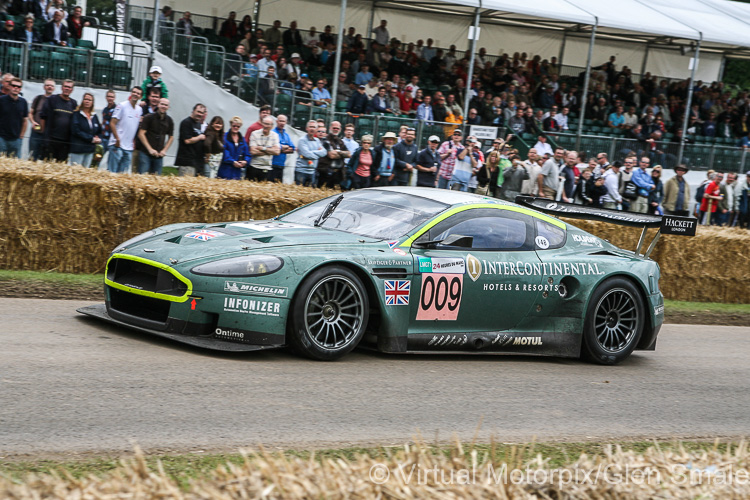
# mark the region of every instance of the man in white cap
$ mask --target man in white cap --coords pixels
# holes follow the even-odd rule
[[[299,82],[300,75],[304,73],[302,66],[300,65],[301,59],[300,54],[295,52],[290,56],[290,63],[286,66],[290,73],[296,73]]]
[[[383,143],[373,148],[373,158],[372,167],[375,171],[373,178],[374,186],[386,186],[395,185],[395,153],[393,147],[398,139],[394,132],[387,132],[382,136]]]
[[[440,140],[439,136],[433,135],[428,138],[428,145],[418,154],[416,162],[417,176],[417,186],[430,187],[435,187],[437,172],[440,166],[441,160],[437,150]]]
[[[155,65],[150,68],[148,76],[144,80],[141,87],[142,88],[143,96],[142,100],[146,101],[151,92],[151,88],[156,88],[160,89],[160,98],[168,98],[168,90],[166,85],[161,78],[162,72],[162,67]]]

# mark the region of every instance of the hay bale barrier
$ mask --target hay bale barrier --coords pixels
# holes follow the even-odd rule
[[[131,237],[158,226],[180,222],[219,222],[269,218],[329,195],[334,191],[279,184],[238,182],[215,179],[136,175],[118,175],[65,165],[0,158],[0,268],[9,269],[88,273],[102,272],[108,254],[115,246]],[[661,290],[669,299],[708,302],[750,303],[750,231],[700,226],[697,237],[663,236],[652,256],[660,265],[662,273]],[[635,249],[640,229],[572,219],[570,223],[626,249]],[[656,232],[649,230],[649,239]]]
[[[183,486],[168,475],[160,462],[151,470],[139,449],[134,458],[123,460],[117,469],[105,475],[76,478],[66,471],[54,474],[35,474],[18,481],[0,475],[0,498],[31,499],[241,499],[257,498],[297,500],[306,499],[530,499],[534,498],[557,499],[650,499],[657,498],[694,499],[703,498],[750,499],[750,483],[747,465],[750,459],[746,444],[729,445],[722,452],[717,445],[712,449],[688,452],[681,446],[666,451],[656,445],[639,453],[619,446],[605,445],[602,454],[594,456],[583,454],[559,467],[549,466],[550,458],[535,452],[533,445],[513,447],[509,454],[497,453],[495,446],[481,450],[457,442],[452,449],[437,449],[418,442],[380,456],[358,453],[351,458],[302,458],[263,451],[244,453],[243,463],[219,465],[208,477],[191,479]]]
[[[279,184],[238,182],[215,179],[136,175],[119,175],[60,164],[22,161],[0,157],[0,267],[6,269],[54,271],[72,273],[102,273],[108,253],[118,244],[136,235],[162,225],[181,222],[215,222],[270,218],[329,195],[331,191]]]

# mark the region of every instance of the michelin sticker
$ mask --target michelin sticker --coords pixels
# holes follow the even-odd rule
[[[263,285],[259,285],[250,283],[234,281],[225,281],[224,291],[235,293],[243,293],[257,295],[263,295],[277,297],[287,297],[288,291],[288,287],[282,287]]]
[[[234,312],[264,316],[272,316],[279,317],[281,304],[278,302],[263,300],[256,300],[233,297],[224,297],[224,312]]]
[[[543,250],[544,250],[550,247],[549,242],[547,238],[543,236],[537,236],[535,239],[536,246]]]

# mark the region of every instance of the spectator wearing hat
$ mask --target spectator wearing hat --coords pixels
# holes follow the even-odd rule
[[[149,73],[142,83],[143,101],[146,101],[151,92],[151,88],[158,88],[160,91],[160,98],[168,98],[168,90],[166,85],[161,78],[162,72],[162,67],[155,65],[150,68]]]
[[[289,74],[294,73],[297,77],[299,81],[300,75],[304,74],[304,71],[300,54],[295,52],[291,54],[289,62],[287,66],[287,70]]]
[[[683,177],[688,170],[686,165],[683,163],[675,166],[675,175],[666,182],[664,186],[663,207],[666,214],[685,217],[689,215],[690,186]]]
[[[15,32],[15,24],[13,20],[6,20],[2,30],[0,30],[0,40],[9,40],[13,41],[17,40],[17,36]]]
[[[554,152],[551,145],[549,144],[545,135],[539,133],[538,138],[538,142],[534,146],[538,154],[543,156],[547,155],[552,156]]]
[[[428,187],[435,187],[437,182],[437,173],[441,164],[441,160],[440,155],[437,150],[441,139],[437,135],[433,135],[428,138],[428,145],[418,154],[416,162],[417,178],[417,186]]]
[[[386,132],[381,139],[384,141],[373,149],[373,164],[372,168],[374,169],[372,173],[374,186],[386,186],[395,185],[395,153],[393,148],[398,138],[394,132]]]
[[[241,76],[244,78],[254,79],[258,77],[260,71],[257,64],[258,58],[257,54],[251,54],[249,57],[249,62],[247,62],[242,65]]]
[[[352,115],[358,115],[365,114],[368,108],[369,100],[366,94],[366,85],[359,85],[357,89],[348,100],[347,105],[347,114]]]
[[[455,129],[450,140],[445,141],[438,150],[441,160],[441,165],[438,174],[438,188],[447,189],[452,179],[457,160],[463,160],[466,154],[465,148],[461,143],[463,136],[461,129]]]
[[[59,10],[56,10],[53,15],[52,20],[45,24],[43,35],[43,42],[51,45],[64,46],[68,46],[68,34],[67,29],[63,22],[63,12]]]

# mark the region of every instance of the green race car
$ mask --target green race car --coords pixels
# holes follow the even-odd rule
[[[485,352],[577,357],[612,365],[628,357],[634,349],[653,350],[663,319],[663,298],[658,286],[659,266],[647,256],[640,254],[643,236],[635,252],[623,250],[542,211],[645,227],[659,226],[662,217],[601,210],[586,211],[583,207],[528,198],[515,204],[472,194],[428,188],[390,187],[351,191],[315,202],[270,220],[205,224],[174,224],[155,229],[121,244],[108,258],[105,281],[106,303],[80,309],[81,313],[185,343],[216,350],[247,351],[290,346],[303,355],[320,360],[337,360],[359,345],[390,353],[421,352]]]

